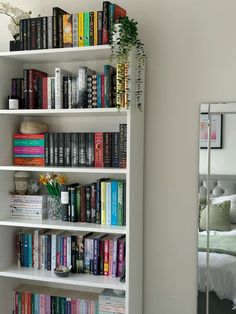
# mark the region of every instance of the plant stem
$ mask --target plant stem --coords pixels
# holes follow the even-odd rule
[[[8,13],[4,12],[0,12],[0,14],[4,14],[10,17],[17,26],[18,24],[14,18],[13,16],[12,16]]]

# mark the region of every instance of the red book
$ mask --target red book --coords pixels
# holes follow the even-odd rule
[[[44,139],[44,134],[26,134],[14,133],[13,136],[14,139]]]
[[[45,158],[30,158],[14,157],[13,160],[13,165],[18,166],[45,166]]]
[[[25,293],[23,290],[21,293],[21,313],[25,313]]]
[[[113,236],[109,235],[104,238],[104,274],[105,276],[109,276],[109,268],[110,270],[109,263],[109,246],[111,239],[112,241],[112,237]]]
[[[102,108],[106,107],[105,106],[105,102],[104,98],[105,88],[104,84],[105,80],[105,76],[103,73],[101,76],[101,96]]]
[[[77,300],[72,299],[71,302],[71,314],[77,314]]]
[[[48,85],[47,87],[48,83],[48,79],[47,77],[43,77],[42,80],[42,92],[43,108],[41,109],[48,109]]]
[[[39,97],[38,92],[38,87],[37,80],[38,78],[42,78],[47,76],[47,73],[34,69],[29,69],[29,109],[38,109],[38,101]]]
[[[99,168],[104,166],[103,163],[103,133],[101,132],[95,132],[94,139],[94,153],[95,167],[99,167]]]
[[[114,14],[114,18],[115,22],[119,20],[120,17],[125,17],[126,15],[126,10],[119,6],[120,5],[115,4]]]

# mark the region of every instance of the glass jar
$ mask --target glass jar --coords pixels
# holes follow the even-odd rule
[[[62,209],[61,200],[59,196],[52,195],[48,195],[47,200],[47,209],[48,219],[57,220],[61,220],[62,218]]]

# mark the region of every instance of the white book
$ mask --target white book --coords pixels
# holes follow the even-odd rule
[[[70,267],[72,263],[71,260],[71,236],[67,236],[67,267]]]
[[[77,14],[73,14],[73,28],[72,32],[73,36],[73,47],[78,47],[78,14],[76,13]]]
[[[47,88],[48,94],[47,92],[48,102],[48,109],[52,109],[52,105],[50,104],[52,104],[52,100],[51,97],[52,99],[51,84],[51,79],[52,79],[51,77],[47,77]]]
[[[56,67],[55,70],[55,109],[63,109],[63,76],[69,76],[72,74],[65,70],[60,68],[61,67]]]
[[[53,47],[53,18],[52,16],[48,16],[47,19],[47,29],[48,37],[47,35],[48,45],[48,49],[52,49]]]
[[[21,219],[36,220],[42,220],[46,218],[46,217],[43,216],[38,214],[27,214],[15,213],[11,213],[11,217],[14,218]]]
[[[56,259],[57,243],[57,237],[61,234],[62,234],[63,231],[59,230],[57,231],[53,231],[52,233],[52,237],[51,241],[52,239],[51,248],[51,270],[53,271],[56,267]]]

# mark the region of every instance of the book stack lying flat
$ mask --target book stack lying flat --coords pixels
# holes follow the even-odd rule
[[[45,164],[45,155],[44,148],[45,144],[44,139],[44,134],[21,134],[15,133],[13,136],[13,164],[19,166],[44,166]]]
[[[11,195],[10,205],[11,209],[11,217],[16,218],[41,220],[46,218],[46,212],[47,214],[46,205],[46,195]]]
[[[125,294],[118,295],[116,294],[111,290],[105,289],[101,295],[99,295],[99,314],[121,314],[125,313]]]

